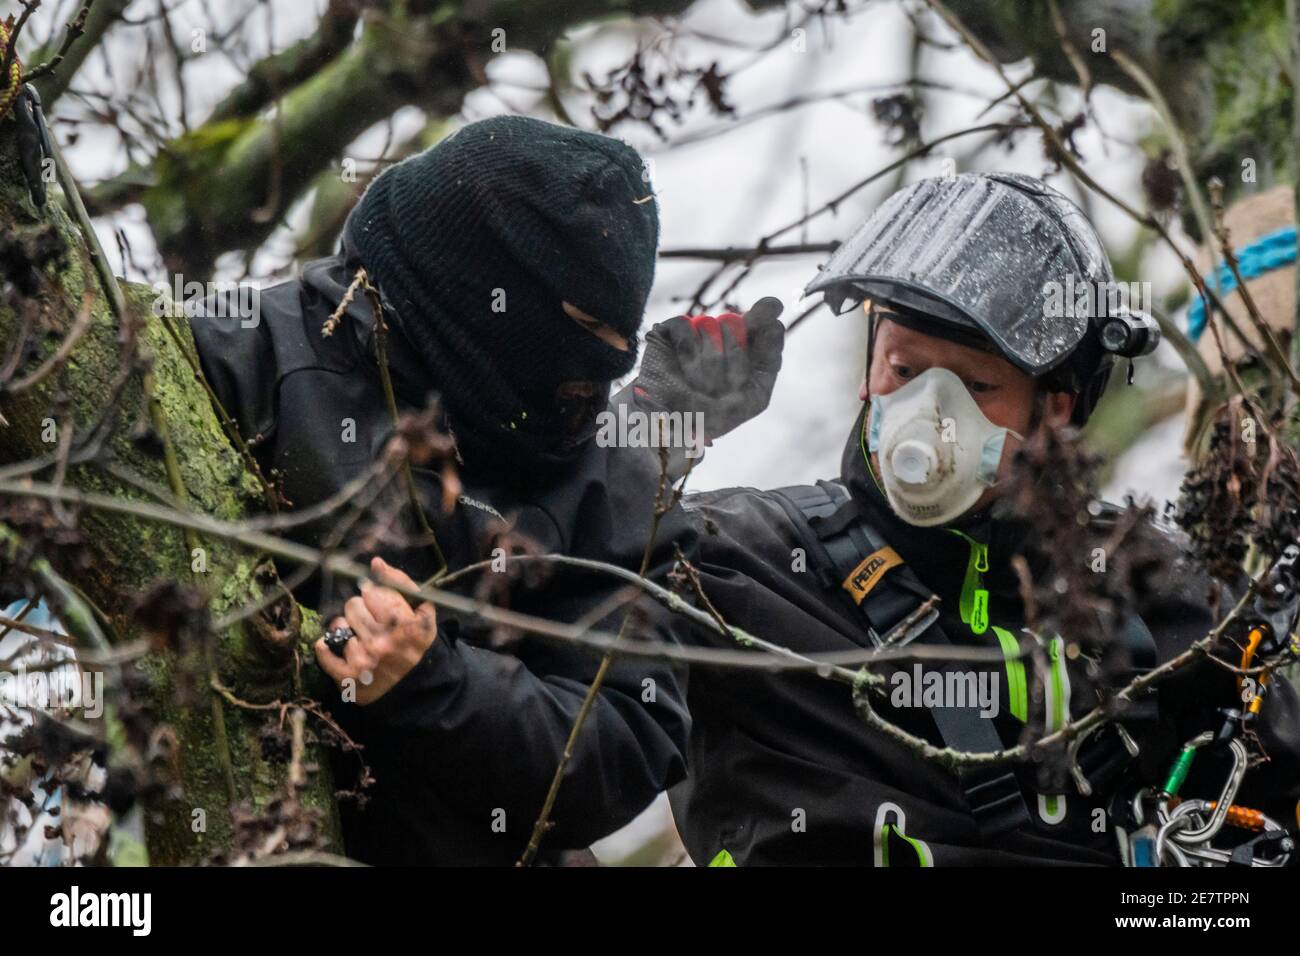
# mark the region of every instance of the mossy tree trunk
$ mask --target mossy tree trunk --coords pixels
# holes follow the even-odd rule
[[[233,848],[232,806],[243,801],[258,808],[289,792],[289,763],[282,752],[265,755],[258,739],[268,723],[282,718],[277,710],[254,710],[228,702],[209,685],[213,675],[241,702],[291,701],[305,693],[294,662],[318,628],[313,614],[285,599],[209,641],[192,641],[151,654],[138,664],[150,677],[150,699],[156,718],[174,731],[173,764],[179,785],[148,809],[146,824],[150,857],[154,863],[196,862]],[[0,286],[28,286],[28,292],[0,303],[0,354],[7,355],[21,336],[34,343],[15,373],[14,381],[40,367],[73,330],[87,296],[94,297],[89,325],[62,367],[22,393],[0,395],[0,465],[48,457],[66,440],[74,446],[100,422],[131,356],[79,233],[60,207],[56,191],[41,210],[31,203],[17,160],[13,118],[0,119],[0,236],[6,249]],[[94,461],[69,466],[65,478],[67,487],[143,502],[158,499],[114,474],[132,474],[173,497],[181,490],[190,508],[224,520],[240,520],[258,505],[259,487],[223,433],[204,390],[163,324],[171,321],[185,349],[194,349],[185,320],[155,317],[153,289],[126,284],[127,325],[137,328],[135,352],[144,358],[120,390],[102,451]],[[153,585],[171,581],[201,590],[213,618],[258,600],[276,581],[272,567],[246,548],[132,516],[85,508],[76,520],[90,561],[59,569],[107,615],[119,642],[142,636],[132,607]],[[316,768],[298,798],[320,811],[327,845],[338,849],[338,834],[326,757],[321,744],[309,743],[302,763]],[[176,467],[170,477],[160,448],[169,444]],[[142,422],[162,429],[139,441]],[[46,468],[35,479],[48,482],[53,469]],[[21,312],[33,326],[24,331]]]

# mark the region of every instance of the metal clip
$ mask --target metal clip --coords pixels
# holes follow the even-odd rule
[[[46,203],[46,169],[53,169],[54,151],[39,94],[32,84],[25,84],[15,102],[13,111],[17,125],[16,138],[21,166],[33,203],[39,208]]]
[[[1238,739],[1233,739],[1228,742],[1233,758],[1233,765],[1206,824],[1191,830],[1182,829],[1172,834],[1173,839],[1182,844],[1193,844],[1207,842],[1214,837],[1222,826],[1244,778],[1248,763],[1248,755],[1245,745]],[[1193,803],[1202,801],[1187,801]]]

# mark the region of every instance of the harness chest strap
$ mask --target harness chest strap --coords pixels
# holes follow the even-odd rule
[[[837,483],[823,482],[817,485],[783,489],[774,494],[792,519],[808,549],[810,564],[826,589],[843,592],[863,616],[873,645],[882,646],[883,635],[918,609],[932,594],[890,546],[849,505],[849,491]],[[1030,815],[1014,773],[1006,766],[958,769],[957,777],[982,838],[989,839],[1029,823]],[[992,723],[970,708],[938,707],[929,709],[945,745],[953,750],[986,753],[1005,749]],[[922,635],[929,644],[951,644],[938,624],[931,624]]]

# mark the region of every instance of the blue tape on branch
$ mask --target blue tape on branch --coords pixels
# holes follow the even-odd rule
[[[1262,236],[1249,245],[1237,251],[1238,269],[1243,279],[1250,280],[1273,270],[1287,266],[1297,260],[1297,234],[1294,226],[1288,226]],[[1193,342],[1198,341],[1204,331],[1207,319],[1204,300],[1196,294],[1188,311],[1188,335]],[[1207,283],[1222,299],[1237,288],[1236,278],[1227,264],[1219,264],[1213,276],[1206,276]]]

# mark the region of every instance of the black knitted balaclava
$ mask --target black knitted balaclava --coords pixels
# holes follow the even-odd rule
[[[636,336],[653,279],[659,230],[657,209],[637,151],[611,138],[519,116],[504,116],[473,123],[432,148],[385,171],[372,183],[349,218],[349,239],[429,374],[429,390],[438,391],[466,458],[493,464],[557,463],[573,457],[594,433],[594,415],[607,399],[609,382],[632,369],[636,358]],[[630,349],[622,352],[582,327],[562,309],[565,301],[628,339]],[[563,384],[595,382],[597,394],[582,401],[576,417],[573,399],[561,398]]]

